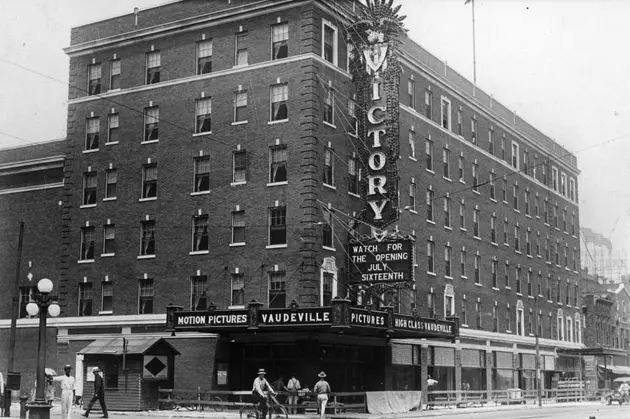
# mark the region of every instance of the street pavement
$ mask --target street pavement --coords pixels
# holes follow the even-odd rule
[[[400,414],[382,415],[360,414],[326,415],[327,418],[346,419],[410,419],[432,417],[439,417],[439,419],[548,419],[630,419],[630,405],[606,405],[598,402],[547,404],[541,408],[534,404],[506,406],[494,406],[425,410]],[[184,410],[180,411],[172,410],[140,412],[118,412],[114,410],[109,413],[110,419],[127,419],[140,418],[144,419],[148,416],[159,418],[196,418],[219,419],[236,419],[240,416],[237,411],[228,411],[220,412],[208,411],[200,412]],[[61,407],[55,404],[51,410],[51,419],[61,418]],[[292,419],[318,419],[319,415],[288,415]],[[18,418],[20,413],[19,404],[13,404],[11,411],[11,417]],[[75,407],[71,414],[71,419],[81,419],[82,410]],[[95,412],[89,417],[96,418],[101,418],[100,412]]]

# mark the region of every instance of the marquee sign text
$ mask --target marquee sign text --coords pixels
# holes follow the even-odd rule
[[[354,283],[389,283],[413,281],[413,259],[414,245],[412,239],[386,239],[380,242],[374,239],[366,241],[351,241],[348,245],[348,251],[350,274],[350,281]]]

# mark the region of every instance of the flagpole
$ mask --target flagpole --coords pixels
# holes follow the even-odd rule
[[[473,39],[473,78],[474,84],[476,87],[476,52],[475,31],[475,0],[472,0],[472,17]]]

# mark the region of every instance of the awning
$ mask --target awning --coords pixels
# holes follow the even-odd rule
[[[614,374],[629,376],[630,376],[630,367],[628,366],[620,366],[606,365],[606,366],[599,364],[598,367],[602,369],[607,369],[613,373]]]
[[[180,355],[180,352],[170,345],[167,341],[162,338],[156,337],[141,337],[137,338],[117,338],[97,339],[78,352],[78,354],[85,354],[116,355],[122,356],[124,352],[123,344],[126,343],[126,354],[139,354],[143,355],[151,351],[149,350],[159,343],[167,346],[172,350],[175,355]]]

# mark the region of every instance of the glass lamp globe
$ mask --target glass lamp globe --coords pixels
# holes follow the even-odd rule
[[[55,302],[48,307],[48,313],[51,317],[55,317],[59,316],[60,312],[60,306]]]
[[[37,286],[38,290],[42,293],[46,293],[46,294],[51,292],[53,288],[53,284],[51,280],[47,278],[43,278],[38,282]]]
[[[34,302],[29,302],[26,306],[26,310],[29,315],[31,316],[35,316],[39,313],[39,309],[38,305]]]

